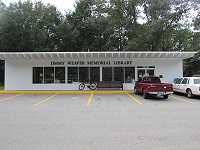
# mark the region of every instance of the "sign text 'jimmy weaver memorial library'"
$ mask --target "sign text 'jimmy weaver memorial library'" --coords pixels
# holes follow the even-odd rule
[[[78,65],[82,66],[87,65],[95,65],[93,66],[98,65],[96,66],[105,65],[109,65],[107,66],[112,65],[132,65],[132,61],[51,61],[50,65],[51,64],[53,66],[66,66],[71,65],[69,66],[74,65]]]

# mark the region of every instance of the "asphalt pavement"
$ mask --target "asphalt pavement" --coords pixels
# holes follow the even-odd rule
[[[189,99],[184,95],[179,95],[175,94],[166,99],[159,97],[152,97],[149,99],[143,99],[142,96],[130,93],[120,94],[98,94],[94,93],[86,94],[60,94],[56,93],[48,94],[30,94],[19,93],[15,94],[0,94],[0,149],[5,150],[95,150],[181,150],[195,150],[200,148],[200,132],[199,128],[200,124],[200,98]]]

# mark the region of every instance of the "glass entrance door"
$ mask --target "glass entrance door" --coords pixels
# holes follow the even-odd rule
[[[138,79],[145,75],[145,69],[138,69]]]
[[[154,68],[147,68],[143,69],[138,69],[138,79],[142,77],[143,76],[147,76],[152,75],[153,77],[154,73]]]

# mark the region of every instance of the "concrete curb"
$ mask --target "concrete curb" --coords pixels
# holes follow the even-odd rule
[[[0,94],[133,94],[136,92],[132,91],[93,91],[89,90],[91,91],[0,91]]]

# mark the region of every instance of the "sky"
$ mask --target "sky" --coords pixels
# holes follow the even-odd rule
[[[33,2],[37,1],[41,1],[45,4],[50,3],[52,5],[56,6],[57,9],[63,14],[65,14],[65,9],[66,11],[71,10],[73,11],[75,9],[74,6],[76,0],[30,0]],[[7,5],[5,6],[9,6],[9,3],[14,2],[18,2],[19,0],[0,0],[5,4]],[[20,0],[22,1],[27,1],[25,0]]]

